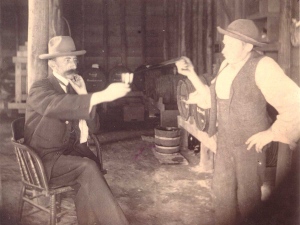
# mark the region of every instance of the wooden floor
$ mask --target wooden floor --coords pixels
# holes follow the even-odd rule
[[[118,127],[118,123],[110,122],[102,127],[102,132],[98,134],[102,144],[104,165],[108,172],[105,177],[114,195],[121,206],[131,225],[213,225],[213,213],[211,197],[211,189],[212,171],[204,173],[197,168],[185,164],[177,165],[161,165],[152,152],[153,143],[149,142],[153,136],[153,128],[158,122],[154,120],[147,123],[127,123]],[[19,171],[12,146],[10,142],[10,124],[13,119],[1,115],[0,144],[0,158],[2,185],[2,196],[1,225],[15,224],[19,193],[21,185]],[[289,192],[287,196],[289,201],[275,201],[276,209],[269,206],[264,211],[272,210],[266,219],[261,214],[258,218],[264,222],[246,223],[250,224],[265,224],[276,225],[283,224],[296,225],[295,221],[299,219],[299,215],[294,213],[299,211],[299,204],[295,203],[299,193],[294,194],[296,188],[288,190],[293,194],[294,200],[290,202],[291,196]],[[23,225],[47,224],[48,216],[45,212],[37,212],[25,203],[25,215],[22,221]],[[72,210],[63,216],[60,225],[77,224],[75,209],[72,194],[63,198],[63,207]],[[269,217],[272,221],[279,218],[286,223],[269,223]],[[141,136],[149,137],[146,142],[142,140]],[[280,211],[280,203],[284,210]]]

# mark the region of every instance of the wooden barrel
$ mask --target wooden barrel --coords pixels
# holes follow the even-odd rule
[[[165,154],[171,154],[179,152],[180,148],[180,146],[170,147],[155,145],[155,148],[157,152]]]
[[[161,127],[159,126],[154,129],[156,137],[157,136],[172,138],[180,136],[181,130],[177,127]]]
[[[192,109],[196,107],[196,105],[188,104],[187,104],[182,100],[188,100],[189,96],[189,94],[195,91],[195,89],[190,80],[186,78],[187,79],[181,80],[179,81],[177,87],[177,104],[180,115],[186,120],[188,120],[189,116],[193,115],[192,114]]]
[[[194,106],[191,106],[191,114],[194,118],[195,119],[195,123],[198,129],[202,131],[208,129],[209,115],[209,109],[204,109],[196,105],[192,105]],[[203,84],[207,84],[207,82],[204,76],[205,75],[200,75],[199,78]]]
[[[109,83],[120,82],[122,82],[122,78],[121,74],[124,73],[131,73],[131,70],[128,68],[124,66],[120,65],[118,66],[117,66],[113,68],[109,71]]]
[[[83,73],[83,78],[85,81],[86,87],[88,92],[96,92],[101,91],[105,89],[107,85],[106,71],[97,64],[93,64],[92,67]]]
[[[175,104],[176,106],[177,98],[177,85],[180,80],[184,78],[183,77],[182,75],[163,75],[156,79],[156,93],[157,99],[156,99],[157,101],[159,97],[162,97],[163,99],[163,103],[168,105]]]
[[[196,105],[192,108],[192,116],[194,116],[195,122],[196,125],[198,129],[202,131],[207,129],[208,128],[209,116],[209,109],[203,109]]]
[[[176,127],[159,127],[155,128],[155,150],[160,153],[167,154],[171,154],[179,151],[180,149],[180,129]]]

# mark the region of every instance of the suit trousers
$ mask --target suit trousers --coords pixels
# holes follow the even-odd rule
[[[83,225],[95,224],[104,225],[124,225],[129,224],[121,208],[114,197],[104,177],[99,169],[99,167],[95,161],[87,157],[83,157],[81,153],[73,150],[66,155],[61,155],[55,163],[52,170],[52,174],[50,180],[50,185],[59,185],[64,186],[68,185],[76,187],[77,193],[76,192],[75,202],[78,224]],[[86,150],[93,154],[86,145]]]

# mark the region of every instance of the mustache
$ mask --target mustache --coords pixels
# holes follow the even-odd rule
[[[77,74],[79,72],[75,69],[71,69],[67,71],[66,70],[65,75],[67,75]]]

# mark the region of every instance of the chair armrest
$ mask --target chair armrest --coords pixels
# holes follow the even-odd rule
[[[90,132],[89,134],[92,139],[93,140],[96,147],[96,149],[97,157],[100,163],[100,168],[102,173],[105,174],[108,172],[104,169],[103,170],[103,165],[102,152],[100,142],[98,137],[94,134]]]

